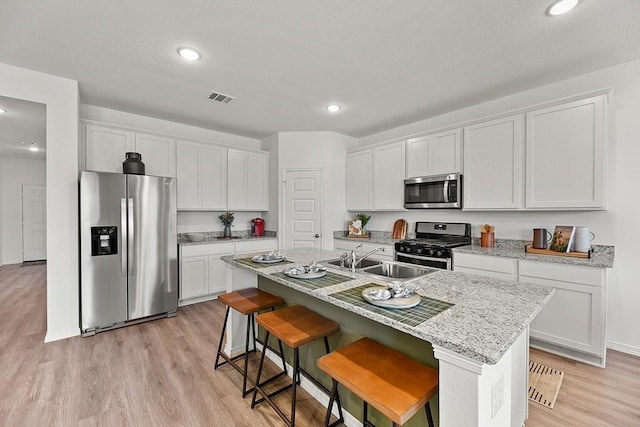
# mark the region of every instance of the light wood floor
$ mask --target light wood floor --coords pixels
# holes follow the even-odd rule
[[[250,397],[242,399],[239,391],[241,376],[229,366],[213,371],[213,358],[224,313],[221,304],[213,301],[181,308],[177,317],[110,331],[86,338],[77,337],[47,344],[43,343],[46,327],[46,266],[28,266],[8,265],[0,268],[0,426],[19,426],[282,426],[281,421],[266,404],[250,410]],[[531,359],[564,370],[565,378],[555,408],[551,410],[530,402],[530,417],[525,426],[640,426],[640,358],[613,351],[608,352],[607,369],[603,370],[532,349]],[[301,426],[321,426],[325,409],[303,391],[299,397],[297,424]],[[278,401],[283,405],[290,403],[286,392]]]

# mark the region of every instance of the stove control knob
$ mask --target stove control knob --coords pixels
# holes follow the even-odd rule
[[[437,258],[438,257],[441,257],[442,255],[442,251],[438,250],[436,253]]]
[[[405,251],[406,253],[410,253],[411,252],[411,248],[409,247],[405,247]]]
[[[429,256],[433,256],[434,252],[434,251],[433,249],[429,249],[428,252]]]
[[[417,248],[416,251],[417,254],[422,254],[423,250],[422,248]]]

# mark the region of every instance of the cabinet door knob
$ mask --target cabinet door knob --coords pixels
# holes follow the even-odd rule
[[[321,236],[319,234],[314,234],[316,235],[313,237],[318,238]]]

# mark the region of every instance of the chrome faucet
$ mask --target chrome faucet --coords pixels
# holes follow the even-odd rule
[[[356,259],[356,250],[362,247],[362,244],[359,244],[355,247],[354,247],[350,254],[351,261],[351,265],[352,273],[356,274],[355,273]]]
[[[356,266],[362,262],[365,259],[371,255],[377,252],[384,252],[386,248],[382,247],[378,247],[370,251],[365,254],[356,262],[355,263]]]
[[[381,251],[385,251],[385,247],[379,247],[372,250],[368,252],[363,255],[358,259],[356,254],[356,250],[360,248],[362,244],[357,245],[350,253],[351,263],[351,269],[352,273],[355,273],[356,267],[365,259],[371,255],[377,252]]]

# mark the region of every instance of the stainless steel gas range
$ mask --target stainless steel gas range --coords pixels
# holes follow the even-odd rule
[[[452,270],[452,248],[471,244],[471,225],[466,223],[417,222],[415,232],[416,238],[402,241],[395,244],[395,261],[432,267],[442,269]]]

